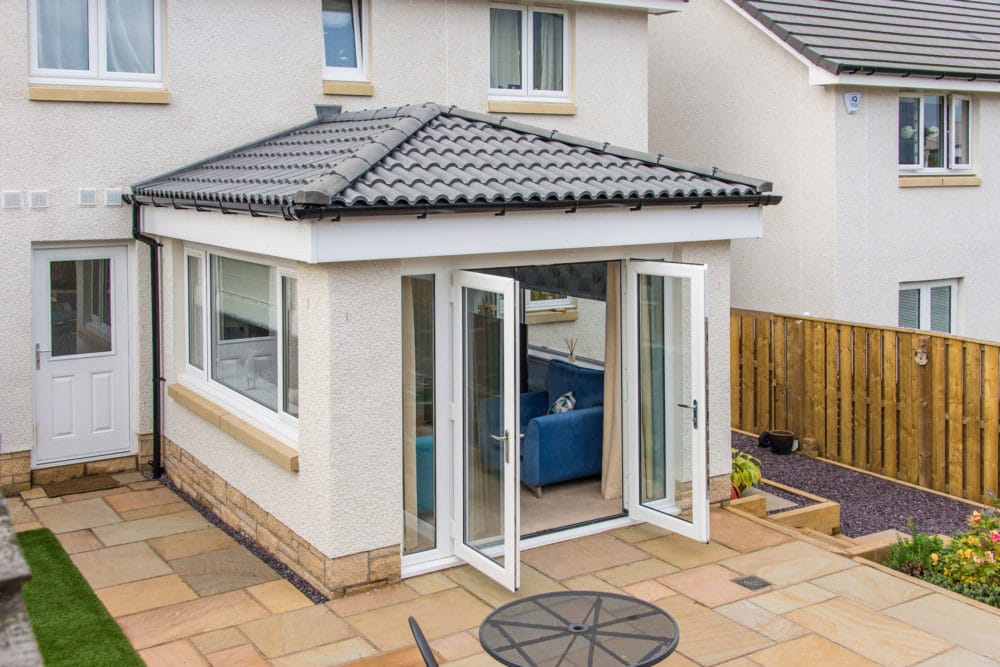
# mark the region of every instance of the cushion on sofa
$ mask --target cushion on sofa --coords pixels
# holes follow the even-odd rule
[[[553,401],[558,397],[572,391],[576,399],[575,409],[583,409],[603,405],[604,391],[604,374],[603,370],[583,368],[558,359],[551,359],[549,363],[546,379],[546,388],[549,396]]]

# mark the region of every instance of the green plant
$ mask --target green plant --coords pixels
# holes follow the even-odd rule
[[[908,519],[908,525],[911,535],[909,539],[901,538],[891,547],[883,564],[891,568],[916,577],[923,577],[932,570],[944,546],[942,538],[917,531],[913,519]]]
[[[731,482],[738,489],[741,494],[748,488],[760,482],[762,478],[761,469],[761,461],[757,458],[747,453],[742,452],[736,448],[732,448],[732,461]]]
[[[1000,587],[1000,514],[997,510],[1000,506],[995,496],[990,492],[990,498],[994,506],[982,512],[974,511],[968,519],[969,530],[957,533],[948,546],[944,548],[938,558],[934,559],[936,570],[955,585],[980,585],[988,587]]]

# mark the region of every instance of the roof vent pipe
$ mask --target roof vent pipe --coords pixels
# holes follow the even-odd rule
[[[316,104],[315,107],[318,122],[326,122],[342,112],[342,105],[336,105]]]

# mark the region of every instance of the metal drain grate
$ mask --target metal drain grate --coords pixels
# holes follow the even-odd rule
[[[759,577],[752,575],[732,580],[737,584],[751,590],[758,590],[766,587],[772,585],[771,583]]]

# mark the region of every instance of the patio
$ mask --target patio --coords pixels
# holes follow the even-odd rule
[[[51,528],[148,665],[335,665],[412,646],[406,617],[415,616],[446,666],[496,665],[482,650],[477,639],[478,624],[491,609],[516,597],[467,566],[407,579],[394,587],[316,605],[160,483],[132,473],[120,476],[121,488],[53,498],[37,487],[7,501],[16,529]],[[551,590],[588,589],[620,592],[653,602],[672,614],[681,628],[679,649],[664,665],[914,665],[1000,665],[1000,648],[993,639],[1000,622],[998,611],[857,559],[847,558],[790,531],[722,508],[711,509],[711,542],[706,545],[642,524],[523,552],[522,596]],[[771,584],[755,592],[733,581],[752,574]]]

